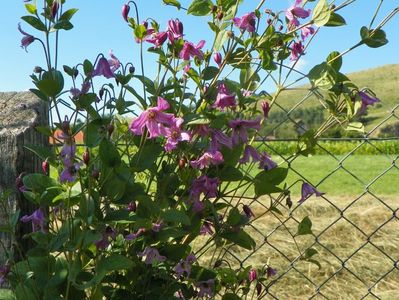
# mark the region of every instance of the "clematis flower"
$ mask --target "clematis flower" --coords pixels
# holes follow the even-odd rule
[[[147,110],[141,113],[139,117],[134,120],[129,127],[130,131],[131,131],[136,135],[143,135],[145,127],[149,133],[149,138],[154,138],[166,134],[165,126],[172,127],[175,122],[175,118],[172,114],[168,113],[164,113],[163,111],[169,109],[170,105],[164,98],[158,96],[157,106],[148,108]]]
[[[266,270],[267,278],[277,275],[277,269],[270,267],[269,265]]]
[[[217,129],[218,130],[213,130],[211,135],[212,137],[210,145],[210,149],[213,150],[220,150],[221,146],[219,145],[223,145],[230,149],[232,149],[233,148],[232,139],[222,132],[221,130]]]
[[[79,97],[88,93],[90,89],[91,85],[89,81],[84,81],[81,87],[81,89],[75,88],[71,88],[70,91],[71,94],[74,99],[78,99]]]
[[[193,134],[196,134],[200,136],[201,137],[207,137],[212,131],[208,125],[206,124],[200,124],[196,126],[193,132]]]
[[[146,247],[143,252],[138,253],[138,256],[144,258],[144,263],[148,265],[152,265],[153,263],[162,262],[166,260],[166,257],[159,254],[159,253],[157,249],[152,247]]]
[[[73,158],[69,157],[65,157],[63,160],[64,168],[59,177],[59,179],[61,183],[70,182],[74,182],[76,179],[77,172],[80,168],[80,164],[78,163],[74,163]]]
[[[172,43],[176,40],[181,39],[183,36],[183,23],[178,20],[180,19],[176,19],[174,20],[169,20],[168,23],[168,27],[167,34],[170,42]]]
[[[251,269],[248,274],[248,278],[250,283],[256,280],[257,278],[257,273],[255,269]]]
[[[197,199],[195,200],[194,201],[192,207],[192,211],[197,214],[198,213],[202,212],[205,208],[205,206],[204,202],[198,199]]]
[[[287,19],[288,19],[289,23],[293,24],[295,26],[299,26],[299,21],[297,18],[305,19],[305,18],[309,17],[311,10],[306,10],[301,7],[300,6],[302,2],[302,0],[295,0],[295,3],[287,9],[285,14]]]
[[[161,220],[160,222],[154,223],[152,225],[152,231],[155,232],[159,232],[163,226],[163,222]]]
[[[234,24],[242,30],[244,31],[253,32],[255,31],[256,21],[256,16],[254,12],[252,12],[246,14],[240,18],[237,17],[233,18],[233,20]]]
[[[128,22],[128,15],[130,10],[130,6],[128,4],[124,4],[122,7],[122,16],[125,21]]]
[[[138,43],[140,43],[144,40],[149,36],[153,34],[154,32],[155,34],[155,29],[153,28],[148,28],[148,23],[145,21],[143,21],[141,25],[143,25],[144,26],[146,30],[145,35],[141,38],[139,38],[135,37],[135,41]]]
[[[234,120],[229,121],[229,127],[233,129],[232,137],[233,145],[237,145],[240,141],[244,143],[248,142],[248,136],[247,129],[251,129],[260,130],[260,118],[255,119],[257,120],[244,120],[240,119]]]
[[[25,51],[27,51],[27,47],[32,43],[33,43],[36,38],[33,36],[22,30],[20,23],[18,25],[18,30],[23,34],[23,38],[21,40],[21,47],[25,49]]]
[[[307,199],[312,195],[315,194],[317,197],[320,196],[324,195],[324,193],[317,191],[313,186],[306,182],[305,181],[302,185],[301,190],[301,199],[297,202],[301,203],[305,201]]]
[[[249,145],[246,145],[244,150],[243,157],[238,161],[242,164],[248,163],[250,160],[251,157],[252,159],[252,161],[255,162],[259,162],[261,159],[261,157],[257,150],[253,147]]]
[[[213,229],[212,231],[212,226],[211,222],[207,221],[204,221],[204,222],[200,229],[200,234],[203,235],[210,234],[208,235],[213,235],[214,233]]]
[[[45,227],[45,217],[43,212],[40,208],[36,210],[30,215],[24,215],[20,220],[21,222],[26,223],[30,221],[32,222],[32,232],[43,231],[41,232],[46,233],[47,231]]]
[[[246,98],[251,96],[253,95],[253,91],[244,89],[241,89],[242,96]]]
[[[171,127],[165,129],[167,140],[164,149],[169,152],[175,149],[176,149],[178,143],[184,141],[189,141],[191,137],[189,133],[185,131],[182,131],[181,126],[184,121],[182,118],[176,118],[174,123],[173,123]]]
[[[371,97],[370,95],[363,91],[359,91],[358,94],[362,101],[360,111],[359,109],[359,114],[364,114],[366,111],[368,106],[373,105],[378,102],[380,102],[380,100],[379,99],[375,97]]]
[[[108,79],[115,77],[115,76],[107,59],[103,57],[101,57],[97,63],[96,67],[92,73],[92,77],[98,76],[102,76],[101,75]]]
[[[225,84],[221,82],[218,86],[218,91],[215,103],[211,106],[214,108],[220,108],[218,109],[223,110],[227,107],[231,107],[235,109],[236,105],[235,95],[230,93]]]
[[[137,238],[141,235],[146,232],[145,228],[139,228],[136,232],[132,233],[129,234],[124,237],[126,241],[131,241]]]
[[[144,40],[148,41],[147,42],[154,44],[155,47],[158,48],[162,46],[168,37],[167,32],[157,32],[152,34]]]
[[[277,167],[277,163],[275,163],[267,153],[263,152],[260,156],[259,167],[261,169],[270,170],[276,167]]]
[[[192,44],[191,42],[185,41],[183,47],[183,48],[180,53],[180,58],[184,60],[190,60],[190,57],[196,57],[201,60],[203,59],[204,54],[201,50],[205,44],[205,42],[206,41],[202,40],[196,45]]]
[[[301,37],[303,41],[310,35],[313,35],[315,31],[314,27],[311,26],[313,25],[307,25],[309,26],[302,27],[301,30]]]
[[[112,227],[108,226],[107,226],[105,230],[102,233],[102,238],[94,243],[95,244],[97,249],[104,249],[108,247],[112,239],[113,241],[116,237],[116,233],[114,229]]]
[[[176,265],[174,269],[178,277],[183,277],[181,276],[189,277],[189,276],[191,272],[191,268],[192,264],[196,261],[196,258],[194,254],[189,254],[186,258],[185,260],[180,260],[180,262]]]
[[[194,199],[198,199],[202,192],[207,198],[213,198],[217,197],[217,191],[219,182],[219,178],[211,178],[206,175],[201,175],[200,177],[194,180],[191,186],[190,193],[191,198]]]
[[[194,168],[199,169],[203,169],[211,165],[218,165],[222,163],[224,161],[222,153],[218,151],[207,151],[197,160],[190,161],[190,165]]]
[[[297,60],[301,54],[302,55],[304,52],[304,48],[301,41],[297,41],[296,43],[295,41],[291,48],[291,53],[290,60],[293,61]]]
[[[205,281],[200,281],[194,284],[199,289],[198,292],[197,297],[199,298],[203,297],[212,298],[214,293],[213,294],[214,284],[215,284],[214,279],[210,279]]]
[[[114,55],[112,50],[109,51],[109,56],[111,57],[108,61],[110,68],[113,73],[118,69],[120,68],[121,64],[118,58]]]

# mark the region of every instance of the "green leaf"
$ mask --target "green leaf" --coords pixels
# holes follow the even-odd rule
[[[179,10],[181,7],[181,5],[179,1],[175,0],[163,0],[163,3],[166,5],[174,6],[178,8]]]
[[[220,50],[224,44],[229,38],[229,35],[227,30],[220,30],[217,35],[214,43],[214,47],[213,47],[215,52],[221,51]]]
[[[121,164],[121,159],[118,151],[116,146],[113,143],[106,139],[103,139],[100,144],[99,151],[99,155],[102,162],[108,167],[116,167]]]
[[[334,12],[332,12],[329,20],[324,26],[330,27],[334,27],[346,25],[346,22],[344,18],[340,15]]]
[[[59,19],[59,21],[70,21],[73,16],[78,10],[79,9],[73,8],[71,9],[69,9],[62,14]]]
[[[288,169],[286,168],[277,167],[270,170],[266,170],[261,172],[255,177],[254,181],[255,189],[255,193],[257,197],[263,195],[281,192],[284,191],[277,186],[284,181],[288,173]]]
[[[61,29],[66,30],[71,30],[73,28],[73,24],[71,22],[67,21],[58,21],[53,27],[53,29],[57,29],[57,30]]]
[[[46,31],[47,29],[45,25],[41,20],[36,17],[32,16],[24,16],[20,18],[29,24],[36,29],[40,31]]]
[[[312,223],[309,217],[307,215],[298,225],[298,230],[296,234],[296,236],[303,235],[312,234]]]
[[[241,298],[237,295],[233,293],[227,293],[223,295],[222,300],[240,300]]]
[[[312,248],[307,248],[309,249],[306,249],[303,255],[304,260],[305,259],[308,259],[317,254],[318,254],[318,251],[316,249]]]
[[[255,242],[250,235],[249,235],[243,230],[241,229],[237,232],[225,232],[219,235],[223,238],[239,246],[248,250],[254,250],[256,246]]]
[[[334,68],[335,71],[338,73],[341,67],[343,62],[342,60],[342,56],[340,56],[340,52],[336,51],[332,51],[328,56],[326,60],[328,65],[329,65]]]
[[[366,44],[369,47],[373,48],[377,48],[383,46],[388,43],[388,41],[386,37],[386,33],[383,30],[379,29],[376,30],[372,29],[369,30],[367,27],[363,26],[361,29],[360,34],[361,34],[362,42]]]
[[[311,69],[308,75],[308,77],[311,83],[315,86],[319,88],[324,90],[328,90],[330,89],[335,85],[337,77],[337,73],[335,69],[331,66],[325,62],[322,63],[318,65],[317,65]]]
[[[58,182],[52,178],[44,175],[45,174],[34,173],[32,174],[28,174],[23,177],[23,183],[25,187],[33,192],[41,193],[45,192],[47,188],[53,187],[57,187],[58,189],[59,185]]]
[[[347,131],[357,131],[363,133],[365,132],[365,129],[364,124],[363,124],[360,122],[352,122],[348,124],[346,128]]]
[[[234,167],[230,165],[225,165],[221,170],[218,177],[222,181],[238,181],[242,179],[243,177],[243,175],[241,171]]]
[[[211,13],[213,4],[212,1],[208,0],[194,0],[188,8],[187,13],[187,14],[191,14],[195,16],[203,16],[207,15]]]
[[[28,12],[29,13],[35,15],[37,11],[37,9],[36,4],[32,3],[27,3],[26,2],[25,7]]]
[[[50,159],[48,160],[53,161],[55,157],[53,152],[50,149],[50,148],[38,145],[27,145],[23,147],[34,153],[43,160]]]
[[[159,144],[147,142],[133,157],[131,160],[131,166],[134,170],[139,172],[151,168],[157,160],[159,156],[164,150]]]
[[[313,21],[315,25],[320,27],[326,24],[329,20],[331,15],[331,11],[328,5],[328,4],[327,0],[319,0],[319,1],[316,5],[313,11],[312,18]]]
[[[168,222],[179,223],[186,225],[190,225],[191,223],[190,219],[189,218],[185,212],[175,209],[171,209],[161,212],[161,217],[164,221]]]
[[[83,69],[86,76],[88,76],[92,73],[94,69],[93,65],[89,60],[85,59],[83,63]]]
[[[223,11],[226,11],[232,7],[237,3],[237,0],[218,0],[217,2],[219,6],[221,6],[223,9]]]
[[[297,150],[298,154],[305,155],[303,156],[308,156],[315,153],[315,148],[317,141],[315,137],[314,138],[315,134],[314,130],[308,130],[306,133],[301,136],[300,137],[298,141]]]
[[[228,218],[226,223],[231,226],[236,226],[240,224],[243,216],[240,214],[239,210],[235,207],[230,210]]]
[[[141,40],[146,36],[147,30],[145,26],[141,24],[141,25],[136,26],[134,30],[134,34],[137,39],[140,40]]]
[[[61,93],[64,87],[64,80],[63,76],[61,72],[57,70],[53,70],[51,71],[47,71],[42,74],[41,80],[40,80],[36,82],[35,83],[39,90],[49,97],[55,97],[60,93]]]
[[[239,47],[241,48],[237,48],[235,52],[233,53],[228,61],[229,64],[234,67],[240,69],[245,69],[249,68],[252,61],[252,57],[250,53],[246,49]]]
[[[217,67],[211,66],[207,66],[202,72],[202,79],[206,81],[212,79],[218,74],[219,70]]]

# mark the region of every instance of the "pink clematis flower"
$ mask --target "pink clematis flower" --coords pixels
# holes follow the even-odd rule
[[[302,0],[295,0],[295,3],[287,9],[285,14],[287,19],[288,19],[289,23],[293,24],[295,26],[299,26],[299,21],[297,18],[305,19],[305,18],[309,17],[311,10],[306,10],[301,7],[300,6],[302,2]]]
[[[306,182],[305,181],[302,185],[301,192],[301,199],[297,202],[301,203],[305,201],[307,199],[312,195],[314,194],[318,197],[324,195],[324,193],[317,191],[313,186]]]
[[[211,106],[214,108],[220,108],[218,109],[223,110],[227,107],[231,107],[235,109],[236,105],[235,95],[230,93],[225,84],[221,82],[218,86],[218,91],[215,103]]]
[[[170,105],[164,98],[158,96],[157,106],[148,108],[147,110],[141,113],[139,117],[134,120],[129,127],[130,131],[131,131],[136,135],[143,135],[145,127],[149,133],[149,138],[154,138],[166,134],[165,126],[169,127],[173,126],[175,122],[175,118],[173,114],[162,112],[165,110],[169,109]]]
[[[48,232],[47,231],[45,227],[45,217],[43,212],[40,208],[36,210],[30,215],[25,215],[22,217],[21,217],[20,221],[24,223],[31,221],[32,223],[32,231],[34,232],[41,231],[44,233]]]
[[[233,18],[233,20],[234,24],[242,30],[244,31],[253,32],[255,31],[256,21],[256,16],[254,12],[252,12],[246,14],[240,18],[237,17]]]
[[[307,25],[309,26],[302,27],[301,30],[301,37],[303,41],[310,35],[313,35],[315,31],[314,27],[311,26],[313,25]]]
[[[183,24],[177,19],[173,20],[169,20],[168,23],[168,27],[167,34],[170,42],[172,43],[176,40],[181,39],[183,36]]]
[[[301,54],[302,55],[304,52],[304,46],[303,46],[301,41],[296,41],[298,42],[294,42],[293,46],[292,44],[290,60],[293,61],[297,60]]]
[[[167,32],[155,32],[157,33],[153,33],[148,37],[145,40],[150,43],[154,44],[155,47],[158,48],[162,46],[168,37]]]
[[[166,260],[166,257],[159,254],[159,253],[157,249],[152,247],[146,247],[143,252],[138,253],[138,256],[141,257],[145,257],[144,259],[144,263],[148,265],[152,265],[153,263],[162,262]]]
[[[247,129],[251,128],[256,130],[260,130],[260,118],[255,119],[257,120],[244,120],[240,119],[234,120],[229,121],[229,127],[233,129],[232,137],[233,145],[237,145],[240,141],[244,143],[248,142],[248,136]]]
[[[248,277],[250,283],[256,280],[257,278],[257,273],[255,269],[251,269],[249,272]]]
[[[196,258],[194,254],[189,254],[186,258],[185,260],[180,260],[180,262],[176,265],[174,269],[178,277],[183,277],[181,276],[189,277],[189,276],[191,272],[191,268],[192,264],[196,261]]]
[[[232,139],[220,130],[218,129],[214,130],[213,130],[211,135],[212,137],[210,145],[210,149],[213,150],[220,150],[222,144],[223,145],[227,147],[227,148],[232,149],[233,147]]]
[[[101,75],[108,79],[115,77],[114,73],[111,68],[109,61],[106,58],[102,57],[101,57],[97,63],[96,67],[92,73],[92,77],[98,76],[102,76]]]
[[[109,51],[109,56],[111,57],[108,61],[110,68],[113,73],[118,69],[120,68],[121,64],[118,58],[114,55],[112,50]]]
[[[125,236],[125,240],[130,241],[134,240],[146,232],[146,229],[144,228],[140,228],[135,232],[131,233]]]
[[[183,48],[180,53],[180,58],[184,60],[190,60],[190,57],[196,57],[201,60],[203,59],[204,55],[204,54],[201,50],[205,44],[205,42],[206,41],[202,40],[196,45],[192,44],[191,42],[185,41]]]
[[[207,151],[197,160],[190,161],[190,165],[194,168],[199,169],[203,169],[211,165],[218,165],[222,163],[224,161],[222,153],[218,151]]]
[[[213,198],[217,197],[218,192],[217,191],[219,182],[219,178],[211,178],[206,175],[203,175],[193,181],[190,191],[190,195],[192,199],[198,199],[202,192],[204,194],[206,198]]]
[[[210,279],[205,281],[200,281],[195,284],[195,286],[199,289],[198,292],[197,297],[199,298],[203,297],[212,298],[214,293],[213,291],[214,289],[214,283],[215,285],[214,279]]]
[[[176,118],[174,124],[168,128],[165,128],[165,131],[167,139],[165,146],[165,150],[169,152],[175,149],[176,149],[178,143],[184,141],[189,141],[191,137],[189,133],[185,131],[182,131],[181,126],[184,121],[182,118]]]
[[[102,233],[102,239],[95,242],[94,244],[95,244],[97,249],[105,249],[108,247],[112,240],[114,240],[116,237],[116,232],[113,228],[108,226]]]
[[[366,111],[368,106],[373,105],[376,103],[380,102],[380,100],[379,99],[375,97],[371,97],[370,95],[363,91],[359,91],[358,94],[361,99],[361,107],[359,111],[359,114],[364,114]]]
[[[244,150],[243,157],[238,161],[242,164],[248,163],[250,160],[251,157],[252,159],[252,161],[255,162],[259,162],[261,159],[261,157],[257,150],[253,147],[249,145],[246,145]]]
[[[214,233],[214,231],[212,229],[212,223],[208,221],[204,221],[204,222],[200,229],[200,234],[203,235],[210,234],[208,235],[213,235]]]
[[[267,153],[263,152],[260,156],[259,167],[261,169],[270,170],[276,167],[277,167],[277,163],[275,163]]]
[[[91,87],[91,85],[89,81],[85,81],[82,85],[81,89],[75,88],[71,88],[70,91],[71,94],[74,99],[78,99],[79,97],[88,93]]]
[[[21,47],[25,49],[26,52],[27,50],[27,48],[30,44],[34,42],[35,38],[35,37],[22,30],[20,23],[18,25],[18,30],[23,34],[23,38],[21,40]]]
[[[221,66],[222,60],[222,56],[219,52],[215,52],[217,53],[214,53],[213,58],[215,62],[218,66],[219,67]]]

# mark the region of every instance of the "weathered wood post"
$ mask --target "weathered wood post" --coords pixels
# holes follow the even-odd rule
[[[0,191],[11,190],[12,192],[9,202],[12,210],[21,209],[21,216],[32,213],[34,208],[30,202],[23,198],[22,194],[18,192],[15,183],[16,178],[23,172],[29,173],[38,172],[41,168],[41,161],[32,153],[23,147],[26,145],[46,145],[48,142],[44,136],[34,130],[34,126],[47,124],[47,106],[33,94],[29,92],[10,92],[0,93]],[[29,248],[29,240],[22,240],[22,235],[31,231],[31,224],[22,224],[19,221],[19,226],[15,234],[16,238],[24,250]],[[0,233],[0,238],[7,250],[12,251],[18,257],[13,246],[15,242],[10,234]],[[6,259],[4,250],[0,247],[0,265],[4,263]],[[1,211],[0,218],[0,226],[7,222],[7,217]]]

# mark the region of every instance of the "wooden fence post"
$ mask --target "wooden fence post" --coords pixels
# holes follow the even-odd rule
[[[9,199],[11,210],[21,209],[20,217],[26,214],[31,214],[35,208],[28,200],[24,199],[23,195],[19,193],[15,185],[16,178],[23,172],[29,173],[40,172],[41,168],[41,161],[30,151],[24,148],[25,145],[46,145],[48,141],[46,137],[36,131],[34,127],[38,125],[48,125],[47,105],[33,94],[29,92],[10,92],[0,93],[0,191],[11,190],[12,193]],[[23,235],[32,230],[30,222],[26,224],[19,223],[15,236],[23,251],[26,251],[31,245],[28,239],[22,239]],[[0,238],[7,250],[12,252],[15,258],[19,256],[14,247],[15,242],[10,234],[4,233],[0,233]],[[0,265],[4,263],[7,258],[2,247],[0,247]],[[7,222],[7,218],[2,211],[0,214],[0,226]]]

